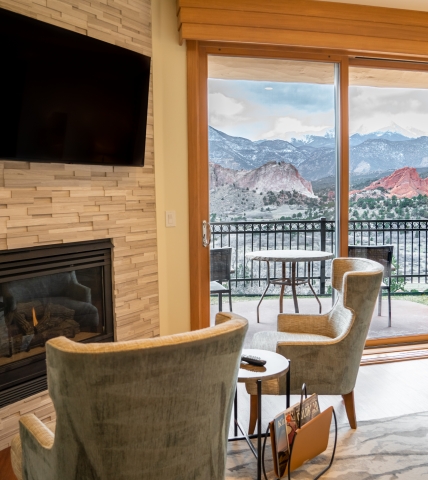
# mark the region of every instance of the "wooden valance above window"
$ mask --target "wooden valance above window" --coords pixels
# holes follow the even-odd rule
[[[428,55],[428,12],[337,3],[312,0],[177,0],[180,41],[190,40],[278,45],[285,46],[320,48],[350,54],[379,57],[385,54],[390,58],[420,57],[426,59]]]

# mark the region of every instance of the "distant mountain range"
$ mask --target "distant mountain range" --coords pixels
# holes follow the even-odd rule
[[[321,136],[307,136],[300,140],[293,139],[289,142],[282,140],[263,140],[254,142],[245,138],[231,136],[209,126],[209,158],[211,162],[236,170],[252,170],[272,161],[289,163],[297,168],[301,176],[305,179],[313,181],[333,175],[335,171],[335,140],[331,133]],[[417,168],[428,167],[428,136],[415,137],[416,133],[409,132],[413,137],[406,136],[396,128],[392,130],[382,130],[368,134],[356,133],[350,137],[350,170],[353,175],[364,175],[385,172],[406,167],[412,167]]]
[[[307,159],[306,153],[288,142],[281,140],[269,140],[254,142],[246,138],[230,136],[209,126],[209,158],[210,162],[217,163],[224,167],[239,170],[251,170],[273,161],[285,161],[297,167]]]

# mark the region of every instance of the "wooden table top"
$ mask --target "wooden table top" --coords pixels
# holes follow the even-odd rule
[[[285,357],[277,353],[265,350],[253,349],[244,349],[241,355],[248,355],[257,356],[266,361],[265,366],[257,366],[248,364],[245,362],[241,362],[241,363],[238,375],[238,382],[244,383],[253,380],[253,381],[274,379],[282,376],[286,374],[289,368],[289,362]]]
[[[262,251],[254,251],[246,254],[246,258],[250,260],[274,261],[283,262],[304,262],[321,261],[331,259],[334,257],[333,253],[321,251],[301,250],[266,250]]]

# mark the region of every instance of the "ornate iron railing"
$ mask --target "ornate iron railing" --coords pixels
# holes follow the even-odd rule
[[[211,224],[212,234],[212,247],[232,246],[233,250],[232,264],[234,269],[232,287],[236,294],[259,294],[265,283],[266,269],[264,262],[251,262],[245,259],[246,253],[257,250],[280,249],[295,249],[320,250],[335,253],[335,222],[322,218],[317,220],[249,222],[215,222]],[[393,281],[396,286],[406,283],[427,284],[428,280],[428,221],[416,220],[381,220],[377,221],[349,221],[349,244],[371,245],[390,244],[394,245],[394,264]],[[315,262],[311,279],[320,294],[326,293],[329,288],[331,262]],[[279,275],[279,264],[275,264],[271,274],[275,276]],[[303,276],[304,265],[300,264],[299,271]]]
[[[349,221],[349,244],[369,245],[390,244],[394,246],[394,257],[393,261],[396,270],[392,273],[394,281],[419,284],[427,284],[428,274],[428,237],[427,233],[428,229],[428,220],[389,220],[367,221]]]

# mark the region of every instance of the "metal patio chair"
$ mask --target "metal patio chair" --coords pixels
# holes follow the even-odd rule
[[[348,247],[348,256],[351,257],[365,258],[376,261],[384,266],[384,273],[383,280],[379,294],[378,303],[378,315],[381,316],[382,302],[382,290],[386,290],[388,295],[388,327],[391,327],[391,275],[393,251],[393,245],[382,245],[370,246],[352,245]]]
[[[223,294],[229,294],[229,304],[230,310],[232,313],[231,283],[230,281],[231,277],[231,267],[232,247],[223,247],[221,248],[214,248],[210,250],[210,294],[218,294],[219,300],[219,311],[222,311],[222,298]],[[227,283],[227,288],[222,284]]]

